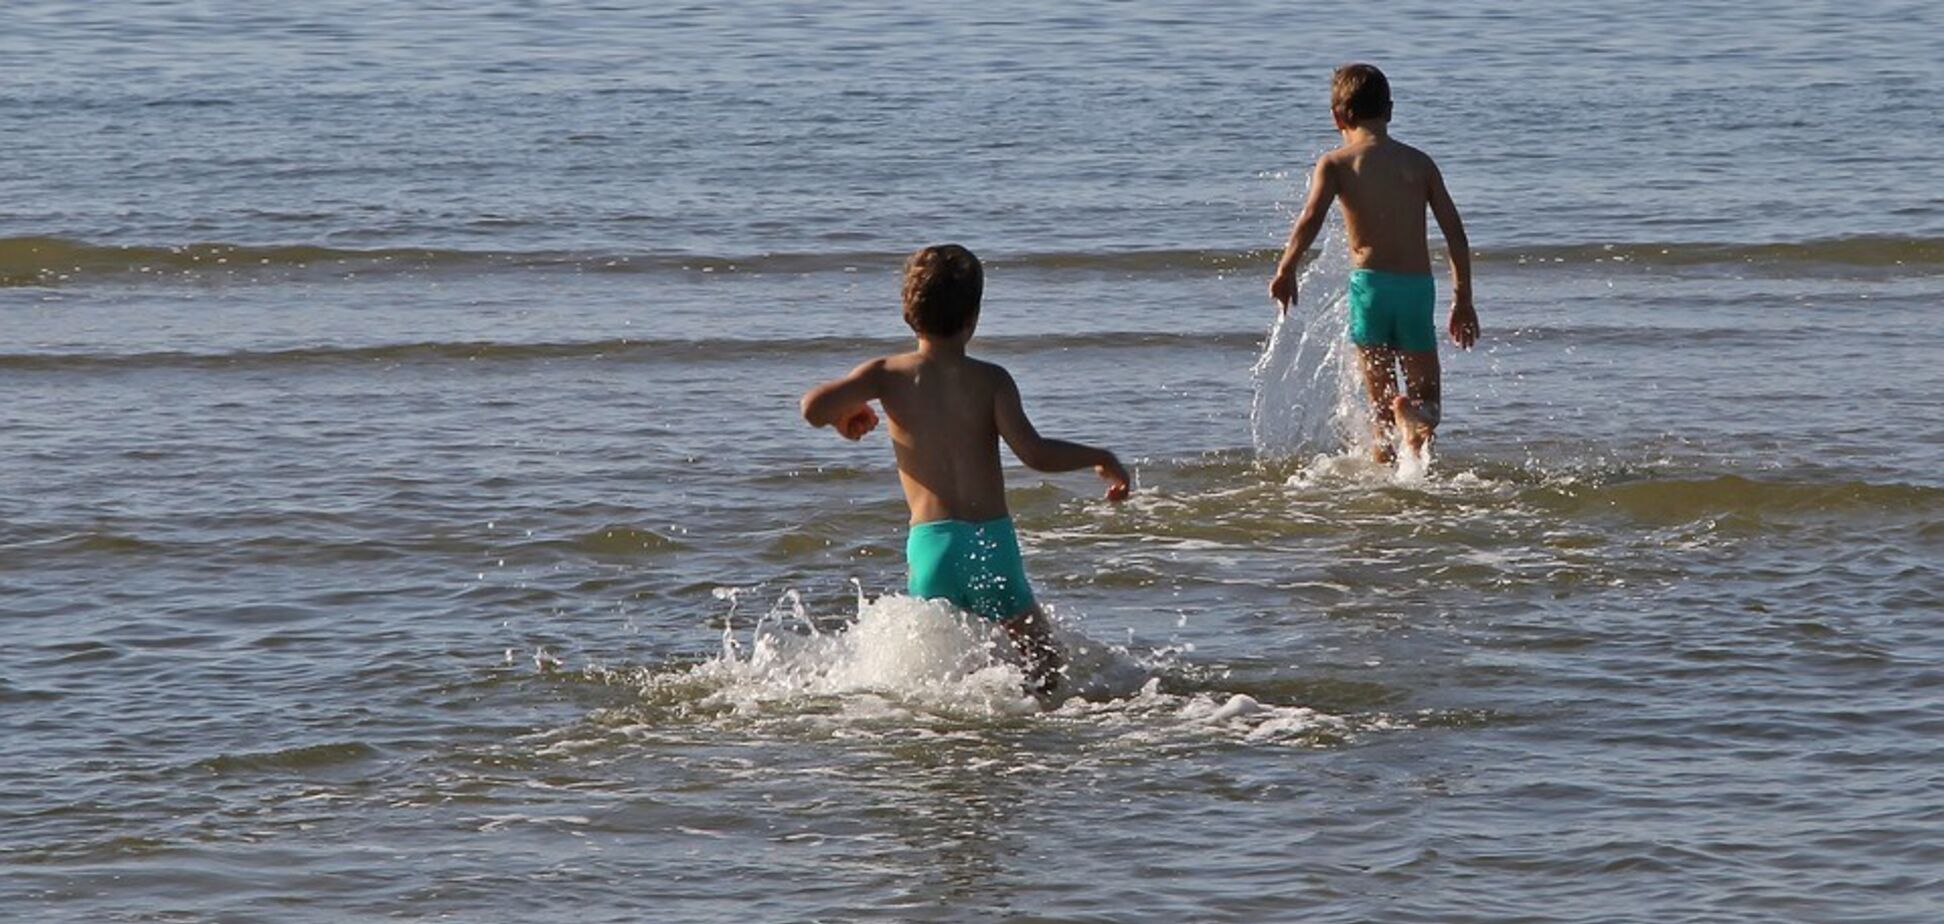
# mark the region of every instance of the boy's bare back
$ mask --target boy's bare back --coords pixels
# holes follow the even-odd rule
[[[963,340],[924,340],[916,351],[873,359],[857,367],[849,376],[806,398],[829,404],[850,400],[878,400],[884,409],[912,524],[944,520],[980,521],[1008,515],[998,445],[1001,438],[1027,466],[1044,471],[1066,471],[1093,466],[1110,483],[1109,498],[1118,499],[1128,491],[1127,474],[1110,452],[1040,435],[1025,413],[1017,386],[1005,368],[964,355]],[[878,422],[868,405],[852,405],[853,409],[830,420],[847,438],[858,439]]]
[[[876,392],[887,416],[900,478],[913,523],[950,519],[978,521],[1007,515],[999,452],[998,406],[1005,391],[1018,401],[1010,376],[999,366],[961,355],[929,355],[923,349],[870,361],[868,374],[876,378]]]
[[[1364,136],[1353,138],[1318,160],[1318,179],[1333,185],[1343,213],[1351,262],[1355,268],[1407,273],[1430,273],[1426,218],[1427,204],[1434,209],[1444,184],[1431,157],[1408,145],[1383,136]]]

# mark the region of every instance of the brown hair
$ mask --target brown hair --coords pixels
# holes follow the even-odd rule
[[[983,290],[983,271],[979,260],[966,248],[957,244],[940,244],[926,247],[916,252],[906,261],[903,288],[903,315],[906,322],[915,332],[927,337],[948,338],[957,334],[977,318]]]
[[[1332,87],[1332,111],[1348,124],[1367,119],[1389,119],[1393,107],[1388,82],[1384,74],[1375,66],[1361,63],[1342,65],[1334,71]]]

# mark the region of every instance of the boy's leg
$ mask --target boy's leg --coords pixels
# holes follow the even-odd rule
[[[1053,639],[1049,622],[1038,604],[1034,605],[1000,624],[1015,648],[1024,657],[1028,692],[1037,696],[1047,696],[1057,688],[1065,661],[1063,653]]]
[[[1395,366],[1398,353],[1387,347],[1358,345],[1357,350],[1364,379],[1373,409],[1373,460],[1387,465],[1394,460],[1394,400],[1396,396]]]
[[[1393,397],[1391,414],[1407,445],[1414,452],[1420,452],[1431,439],[1441,419],[1441,373],[1437,351],[1433,349],[1428,351],[1409,351],[1398,354],[1405,381],[1405,394]]]

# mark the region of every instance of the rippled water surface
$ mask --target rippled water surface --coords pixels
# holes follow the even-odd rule
[[[1944,304],[1944,16],[1934,4],[1469,4],[1390,4],[1379,14],[1265,4],[681,5],[377,4],[330,0],[285,9],[202,3],[9,4],[0,59],[0,744],[0,919],[44,921],[1761,921],[1933,922],[1944,918],[1944,478]],[[1028,568],[1075,658],[1068,699],[1036,704],[976,626],[900,594],[904,513],[884,436],[853,445],[800,423],[800,391],[904,340],[896,305],[901,255],[936,240],[962,240],[988,260],[987,306],[974,350],[1013,369],[1042,430],[1113,446],[1137,468],[1136,497],[1108,506],[1089,476],[1008,471]],[[1329,144],[1328,69],[1367,57],[1392,74],[1399,135],[1438,156],[1477,246],[1481,349],[1446,356],[1447,424],[1429,473],[1401,477],[1344,449],[1357,409],[1342,364],[1341,245],[1308,271],[1301,310],[1277,324],[1262,292],[1309,161]]]

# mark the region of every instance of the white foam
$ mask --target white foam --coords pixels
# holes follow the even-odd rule
[[[1414,450],[1406,444],[1398,447],[1395,469],[1391,479],[1397,484],[1414,486],[1423,484],[1428,478],[1431,465],[1431,450],[1428,444]]]
[[[1334,454],[1317,454],[1284,481],[1285,487],[1304,491],[1349,490],[1362,491],[1387,487],[1401,487],[1424,493],[1446,496],[1473,496],[1481,494],[1501,494],[1518,490],[1520,486],[1517,482],[1488,477],[1473,470],[1453,470],[1437,467],[1428,448],[1422,453],[1401,452],[1396,464],[1378,463],[1360,451],[1348,450]]]
[[[1234,718],[1253,714],[1262,711],[1262,705],[1252,697],[1242,694],[1235,694],[1223,705],[1207,717],[1206,722],[1219,722]]]
[[[1336,485],[1376,485],[1389,481],[1394,471],[1391,466],[1371,460],[1367,454],[1355,452],[1343,452],[1332,454],[1317,454],[1301,469],[1289,476],[1284,483],[1289,487],[1307,489]]]
[[[1022,714],[1036,711],[1038,705],[1024,693],[1024,674],[1006,656],[1010,653],[990,624],[969,616],[944,603],[894,595],[861,601],[856,620],[841,632],[818,632],[794,594],[787,595],[776,611],[756,624],[747,643],[726,632],[721,655],[692,669],[689,676],[714,688],[707,698],[714,703],[744,710],[774,703],[813,698],[846,698],[849,710],[887,716],[908,707],[990,714]]]
[[[687,667],[616,672],[590,668],[601,680],[633,684],[643,696],[639,709],[605,710],[598,734],[588,740],[565,729],[543,736],[548,757],[586,760],[569,741],[586,740],[607,748],[618,723],[628,738],[682,736],[696,724],[743,733],[851,737],[973,734],[985,723],[1045,722],[1066,726],[1069,733],[1109,739],[1116,747],[1219,741],[1305,745],[1341,741],[1357,723],[1301,706],[1263,703],[1244,693],[1164,692],[1164,683],[1194,672],[1174,659],[1191,649],[1187,644],[1143,655],[1095,641],[1054,614],[1055,633],[1068,658],[1058,705],[1051,708],[1024,694],[1025,678],[1010,647],[991,624],[941,603],[894,595],[859,600],[855,619],[834,629],[807,614],[796,594],[788,593],[753,626],[727,630],[718,656]],[[720,595],[734,604],[736,593]]]
[[[1136,746],[1228,739],[1255,744],[1307,744],[1342,741],[1358,729],[1357,723],[1303,706],[1265,704],[1243,693],[1220,698],[1207,693],[1171,694],[1162,691],[1160,678],[1153,678],[1131,697],[1098,702],[1072,698],[1051,715],[1056,718],[1084,719],[1091,724],[1119,728],[1121,744]]]

